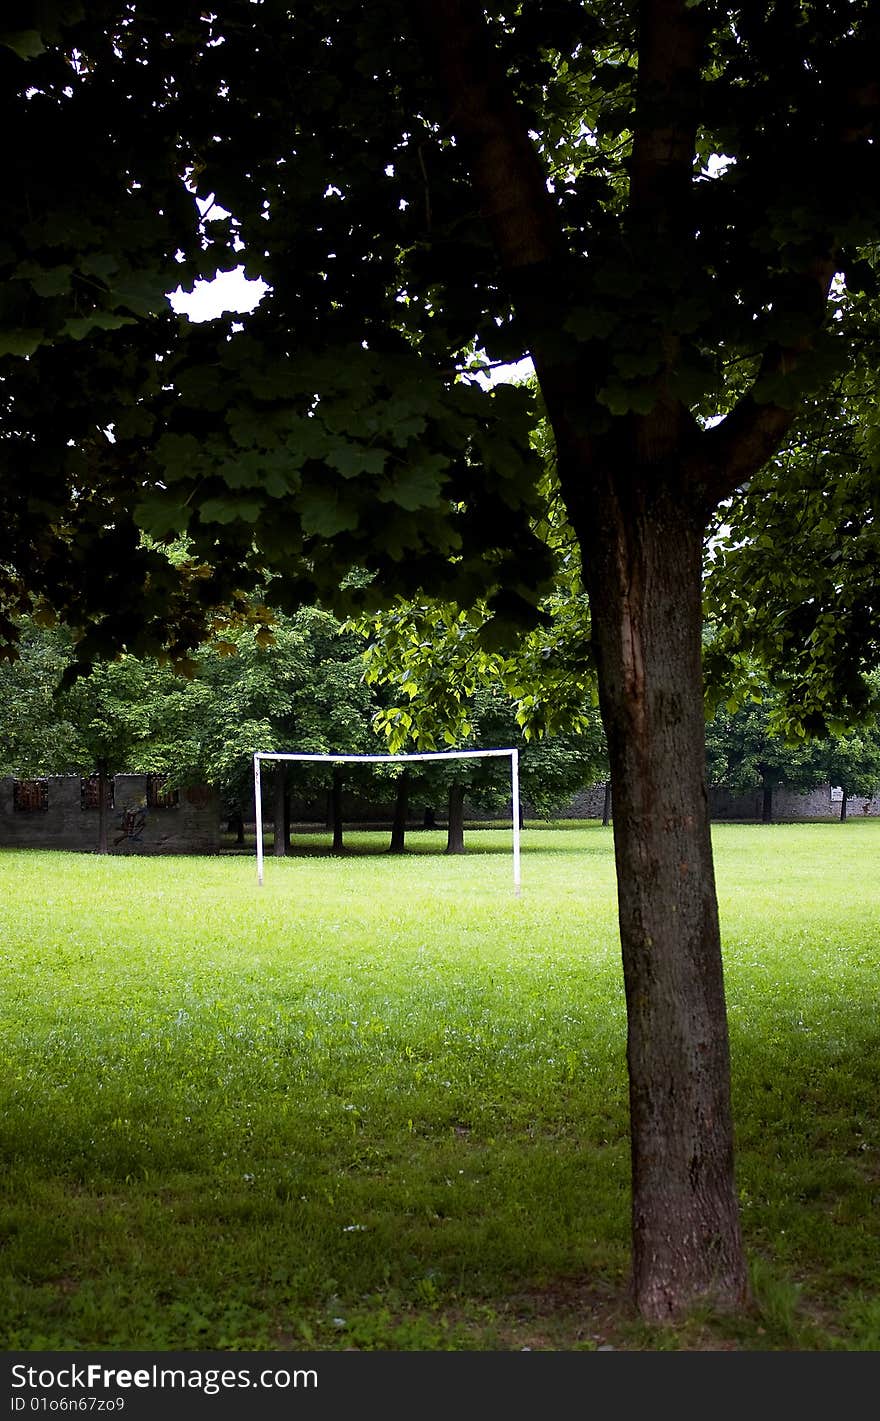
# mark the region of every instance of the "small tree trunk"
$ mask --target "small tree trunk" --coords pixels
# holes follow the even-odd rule
[[[235,842],[237,846],[244,846],[244,818],[242,809],[239,807],[229,815],[227,826],[229,832],[235,832],[236,837]]]
[[[773,801],[774,785],[772,780],[767,773],[762,773],[762,824],[769,824],[773,822]]]
[[[423,820],[423,829],[436,829],[437,825],[436,818],[436,813],[433,807],[426,807],[424,811]]]
[[[847,807],[848,791],[846,786],[842,786],[842,797],[840,813],[840,822],[845,822],[847,818]]]
[[[612,809],[612,801],[611,782],[610,779],[605,781],[602,820],[603,827],[608,827],[611,819]]]
[[[275,765],[273,791],[274,857],[286,857],[288,847],[285,820],[285,805],[287,770],[287,763],[279,760]]]
[[[397,781],[394,813],[389,852],[397,854],[405,852],[405,839],[408,814],[410,779],[410,772],[404,769]]]
[[[729,1049],[706,784],[701,644],[702,525],[657,473],[652,483],[624,474],[596,484],[582,531],[602,713],[608,741],[614,802],[613,827],[627,1015],[632,1169],[633,1295],[640,1314],[654,1321],[671,1320],[699,1302],[734,1309],[743,1305],[749,1293],[734,1176]]]
[[[464,836],[464,809],[465,787],[460,784],[452,784],[449,789],[448,808],[447,843],[445,853],[450,854],[465,853]]]
[[[343,831],[342,808],[343,774],[341,767],[334,767],[331,794],[331,812],[333,839],[332,844],[333,853],[340,853],[344,850]]]
[[[108,766],[106,760],[99,760],[98,765],[98,854],[109,854],[109,785]]]

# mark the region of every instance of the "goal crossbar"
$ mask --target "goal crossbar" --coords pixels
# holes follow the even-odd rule
[[[456,751],[415,752],[404,754],[357,754],[337,753],[319,754],[300,752],[255,752],[253,758],[256,826],[257,874],[258,885],[262,886],[264,878],[264,860],[261,773],[261,764],[265,761],[291,761],[321,763],[405,763],[415,761],[451,761],[457,759],[471,759],[509,757],[511,762],[512,834],[514,894],[519,897],[521,889],[520,854],[520,804],[518,751],[515,747]]]

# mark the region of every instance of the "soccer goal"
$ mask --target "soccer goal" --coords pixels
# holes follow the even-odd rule
[[[519,897],[521,889],[520,856],[520,807],[518,750],[514,748],[499,748],[455,751],[425,752],[406,754],[320,754],[289,752],[255,752],[254,757],[254,789],[256,820],[257,882],[262,887],[264,875],[263,828],[261,781],[261,764],[265,761],[287,761],[331,764],[354,763],[404,763],[418,761],[448,761],[456,759],[469,759],[509,757],[511,766],[513,877],[515,895]]]

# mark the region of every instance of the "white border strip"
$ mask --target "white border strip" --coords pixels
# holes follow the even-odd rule
[[[317,763],[394,762],[401,763],[420,760],[447,761],[458,759],[500,757],[509,756],[511,761],[512,821],[514,896],[521,896],[520,843],[519,749],[513,748],[458,751],[426,752],[407,754],[316,754],[294,752],[254,752],[254,784],[256,823],[257,884],[262,887],[264,879],[264,861],[261,781],[260,765],[263,760],[306,761]]]

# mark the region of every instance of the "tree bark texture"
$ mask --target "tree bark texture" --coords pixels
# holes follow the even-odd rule
[[[331,793],[332,847],[333,853],[341,853],[344,847],[342,809],[343,771],[337,766],[333,771]]]
[[[701,659],[701,526],[665,493],[628,497],[619,490],[646,485],[610,481],[591,503],[591,518],[583,530],[602,713],[608,740],[614,800],[613,821],[621,940],[627,1005],[632,1169],[633,1291],[638,1310],[648,1319],[669,1320],[701,1299],[726,1308],[742,1306],[748,1294],[734,1179],[728,1038],[706,785]]]
[[[609,746],[621,942],[627,1003],[632,1165],[633,1289],[636,1306],[647,1319],[667,1321],[701,1301],[736,1309],[748,1296],[734,1177],[728,1039],[706,789],[701,648],[702,539],[709,510],[769,457],[794,415],[743,398],[721,426],[704,433],[668,378],[676,368],[680,343],[673,327],[665,334],[651,413],[614,419],[596,396],[604,377],[590,350],[567,355],[555,338],[554,325],[565,318],[568,251],[556,207],[529,135],[529,119],[515,101],[480,8],[458,0],[419,0],[416,8],[426,62],[445,96],[445,120],[461,145],[474,190],[532,356],[555,439],[563,499],[580,543],[589,595],[603,721]],[[643,0],[639,7],[638,96],[626,226],[630,237],[674,265],[692,237],[691,194],[705,32],[703,10],[682,0]],[[820,298],[826,271],[818,268],[805,277]],[[787,348],[772,358],[796,359]]]
[[[774,785],[772,780],[765,773],[762,777],[762,824],[770,824],[773,820],[773,801]]]
[[[607,827],[611,821],[612,813],[612,803],[611,780],[606,780],[604,788],[602,823],[603,827]]]
[[[465,787],[460,784],[452,784],[449,789],[448,804],[447,843],[445,853],[450,854],[465,853],[464,834],[464,809]]]
[[[285,819],[285,802],[287,775],[287,764],[283,761],[277,761],[274,769],[273,786],[273,817],[274,839],[274,857],[286,857],[288,846]]]
[[[408,816],[410,780],[409,770],[403,770],[397,781],[394,815],[389,852],[397,854],[405,852],[405,839]]]

